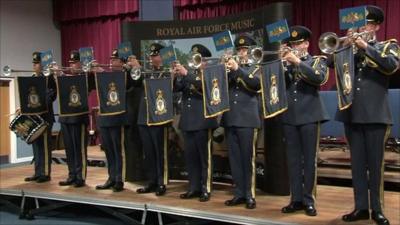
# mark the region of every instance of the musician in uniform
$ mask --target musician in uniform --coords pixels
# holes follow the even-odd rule
[[[248,64],[248,51],[251,46],[255,45],[255,41],[251,38],[245,35],[240,35],[235,39],[234,43],[241,61],[240,64],[231,57],[226,64],[230,72],[228,73],[230,110],[224,113],[222,117],[221,124],[225,129],[229,154],[229,159],[233,181],[235,186],[233,199],[225,201],[225,205],[232,206],[245,203],[247,209],[253,209],[256,207],[255,194],[255,159],[256,149],[257,131],[261,126],[261,121],[260,108],[258,98],[261,87],[260,80],[260,70],[258,66]]]
[[[212,153],[211,149],[212,139],[212,130],[218,128],[218,123],[216,117],[210,118],[205,118],[204,113],[201,75],[201,71],[205,66],[204,61],[200,67],[201,68],[188,70],[180,64],[175,65],[173,70],[174,76],[174,92],[182,92],[182,107],[179,125],[179,129],[183,131],[184,143],[184,147],[186,166],[188,172],[189,186],[188,191],[180,195],[180,198],[187,199],[198,197],[200,202],[209,201],[212,183]],[[196,44],[191,47],[191,52],[201,54],[202,58],[207,57],[211,57],[211,53],[204,45]]]
[[[127,123],[127,114],[125,111],[124,113],[115,115],[98,115],[98,122],[100,129],[100,133],[102,142],[102,146],[104,147],[108,165],[108,171],[109,177],[107,181],[102,185],[96,186],[96,189],[102,190],[111,188],[115,192],[119,192],[124,189],[125,173],[126,166],[125,163],[125,140],[124,142],[125,134],[124,134]],[[119,57],[117,49],[113,49],[111,57],[111,66],[112,70],[117,71],[123,70],[123,66],[124,64],[123,59]],[[127,89],[129,89],[131,82],[131,78],[125,73],[126,77],[126,81]]]
[[[393,123],[389,106],[388,91],[390,76],[396,72],[399,66],[399,47],[395,39],[379,42],[376,38],[376,33],[379,29],[381,24],[384,20],[384,14],[381,8],[371,5],[367,7],[367,24],[359,29],[359,32],[367,31],[371,32],[361,36],[356,35],[352,41],[358,50],[354,56],[355,68],[355,74],[353,87],[354,93],[352,104],[349,108],[337,112],[336,119],[344,123],[345,133],[350,149],[351,156],[352,176],[352,180],[354,192],[355,208],[352,212],[343,216],[342,219],[347,222],[370,218],[369,208],[371,211],[371,217],[378,225],[389,225],[389,220],[383,215],[383,191],[384,153],[386,141],[390,132],[390,127]],[[349,35],[353,35],[351,31]]]
[[[155,192],[155,195],[160,196],[164,195],[166,191],[166,187],[168,180],[168,168],[166,155],[168,126],[167,124],[153,125],[149,126],[147,122],[146,97],[143,90],[139,108],[138,122],[139,132],[143,147],[148,182],[146,186],[135,190],[140,194]],[[136,85],[143,86],[143,79],[154,79],[159,77],[163,72],[162,60],[160,55],[160,51],[164,46],[157,43],[152,43],[150,46],[150,52],[151,70],[144,76],[143,74],[137,78]]]
[[[64,144],[67,158],[68,171],[69,171],[67,179],[59,182],[59,186],[67,186],[72,185],[76,187],[81,187],[85,185],[85,181],[86,177],[87,169],[86,163],[87,159],[87,126],[89,122],[88,114],[82,114],[84,115],[68,116],[60,116],[59,121],[61,125],[61,131],[63,135]],[[70,68],[71,75],[78,75],[81,71],[81,67],[79,51],[75,51],[71,51],[69,62],[71,69]]]
[[[283,115],[283,126],[286,145],[287,159],[289,174],[291,198],[290,204],[282,208],[282,213],[291,213],[300,210],[305,210],[306,215],[311,216],[317,216],[317,210],[315,209],[316,173],[316,163],[317,151],[319,147],[320,123],[328,120],[329,116],[319,95],[319,89],[328,79],[328,75],[326,63],[326,58],[321,56],[311,56],[308,52],[311,31],[307,28],[303,26],[292,26],[290,29],[290,38],[288,38],[288,45],[294,50],[286,52],[282,58],[287,61],[285,76],[286,82],[286,89],[288,104],[288,109]]]
[[[41,135],[34,141],[32,143],[34,158],[34,164],[35,172],[33,176],[27,177],[26,176],[25,181],[35,181],[39,183],[50,181],[51,167],[51,148],[50,150],[51,142],[51,138],[52,126],[54,122],[53,103],[57,97],[57,93],[55,80],[52,73],[46,77],[47,81],[47,88],[46,93],[47,107],[48,111],[45,113],[39,115],[47,122],[47,127],[44,133]],[[41,62],[40,52],[33,52],[33,68],[34,72],[33,76],[43,76]]]

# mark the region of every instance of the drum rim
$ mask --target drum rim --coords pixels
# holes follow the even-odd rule
[[[31,133],[27,136],[26,141],[29,144],[36,140],[40,135],[44,133],[47,127],[47,124],[43,123],[44,124],[41,124],[37,127],[33,129]],[[40,131],[40,129],[42,129],[43,127],[43,131],[38,134],[33,140],[32,137],[36,132]]]

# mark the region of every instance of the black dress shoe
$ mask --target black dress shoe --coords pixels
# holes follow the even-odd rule
[[[34,176],[27,177],[24,179],[26,182],[35,181],[37,180],[39,176],[33,175]]]
[[[205,202],[209,201],[209,200],[211,196],[211,194],[207,192],[203,192],[200,194],[199,201],[201,202]]]
[[[309,216],[316,216],[317,214],[317,212],[314,206],[315,205],[308,205],[306,206],[305,207],[305,214]]]
[[[85,186],[85,180],[81,179],[77,179],[76,181],[75,179],[74,186],[75,187],[77,188]]]
[[[50,176],[39,176],[36,180],[37,183],[42,183],[47,182],[51,180]]]
[[[248,209],[252,209],[256,208],[256,202],[254,198],[248,198],[246,201],[246,208]]]
[[[98,190],[103,190],[112,188],[115,184],[115,182],[110,180],[108,180],[102,185],[97,185],[96,188]]]
[[[284,213],[291,213],[301,210],[305,209],[304,208],[304,206],[302,202],[294,201],[292,202],[290,202],[289,205],[286,206],[281,209],[281,212]]]
[[[348,222],[356,221],[361,220],[368,220],[370,218],[369,211],[367,210],[359,210],[355,209],[355,210],[348,214],[342,216],[342,220]]]
[[[246,201],[246,199],[245,198],[235,197],[229,200],[226,200],[225,203],[226,206],[233,206],[245,203]]]
[[[140,194],[151,193],[151,192],[155,192],[156,188],[155,185],[149,185],[147,186],[146,186],[142,188],[137,189],[136,192]]]
[[[386,218],[382,212],[372,211],[371,213],[371,217],[377,224],[378,225],[390,225],[390,223],[388,219]]]
[[[117,182],[116,182],[114,186],[112,188],[113,192],[120,192],[124,190],[124,183],[121,181]]]
[[[201,194],[199,191],[188,191],[180,195],[180,198],[183,199],[192,199],[190,198],[200,197],[200,193]]]
[[[165,185],[161,185],[157,187],[155,193],[156,196],[161,196],[165,194],[166,192],[166,187]]]
[[[60,181],[59,183],[59,186],[66,186],[73,185],[75,181],[75,179],[73,178],[69,178],[64,181]]]

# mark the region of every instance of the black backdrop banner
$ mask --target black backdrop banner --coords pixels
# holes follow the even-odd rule
[[[206,37],[209,37],[216,33],[229,30],[233,33],[239,33],[248,32],[260,29],[264,30],[266,25],[277,21],[281,19],[286,19],[290,24],[291,18],[291,4],[282,2],[268,5],[256,10],[246,12],[239,14],[209,19],[190,20],[180,21],[151,21],[129,22],[125,22],[121,24],[122,41],[129,41],[132,43],[133,53],[137,56],[143,56],[140,51],[141,40],[163,40]],[[268,42],[266,34],[264,35],[263,42],[264,48],[269,50],[278,49],[279,47],[279,43],[271,44]]]
[[[222,51],[217,51],[212,40],[212,35],[229,29],[233,35],[245,33],[253,38],[259,46],[263,46],[263,50],[279,50],[279,43],[269,43],[265,30],[265,26],[279,20],[286,19],[290,26],[292,19],[292,7],[290,3],[281,2],[268,5],[255,10],[233,15],[209,19],[190,20],[180,21],[176,20],[170,21],[147,21],[127,22],[121,23],[121,42],[130,41],[132,45],[132,52],[137,58],[146,59],[149,45],[153,42],[157,42],[166,46],[173,45],[179,62],[185,66],[190,58],[190,47],[194,44],[202,44],[211,50],[213,57],[221,56]],[[269,159],[273,162],[264,162],[266,174],[262,174],[257,186],[262,189],[274,194],[288,194],[286,159],[282,134],[282,126],[279,118],[275,117],[265,121],[264,130],[260,132],[257,148],[262,149],[267,156],[265,160]],[[127,132],[130,136],[125,139],[128,141],[126,154],[127,162],[127,181],[143,180],[144,176],[143,171],[145,166],[142,160],[142,145],[139,139],[136,125],[134,122]],[[174,139],[169,138],[170,147],[169,151],[175,161],[169,165],[171,177],[173,179],[186,179],[182,175],[184,170],[183,163],[182,151],[183,147],[177,127],[173,125],[169,130],[169,137],[178,137]],[[137,121],[137,111],[142,89],[138,88],[131,92],[131,99],[127,100],[128,106],[134,113],[133,121]],[[214,174],[220,174],[229,173],[229,167],[221,166],[229,164],[215,163]],[[226,151],[226,142],[219,143],[215,142],[212,149]],[[264,61],[275,60],[279,55],[264,56]],[[180,98],[174,95],[174,105],[179,113],[180,107],[176,100]],[[142,67],[147,68],[146,63]],[[266,138],[262,138],[264,132]]]

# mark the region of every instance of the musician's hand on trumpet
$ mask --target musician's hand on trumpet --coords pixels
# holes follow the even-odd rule
[[[358,36],[358,37],[354,39],[354,42],[355,46],[359,49],[366,49],[368,45],[366,41],[363,39],[361,38],[363,37]]]
[[[227,69],[231,71],[235,71],[238,70],[239,66],[236,60],[232,57],[228,57],[226,60],[225,64]]]
[[[188,72],[188,70],[182,65],[178,62],[173,62],[172,68],[172,72],[170,73],[174,76],[172,77],[179,76],[187,76]]]
[[[287,51],[287,53],[285,53],[282,59],[285,60],[291,64],[295,65],[299,65],[301,62],[300,58],[295,55],[292,51]]]
[[[367,44],[363,39],[361,34],[363,34],[359,32],[355,32],[357,31],[351,28],[347,30],[346,37],[343,42],[343,46],[346,46],[354,44],[359,48],[366,48]]]
[[[349,46],[353,44],[353,38],[355,33],[356,33],[354,29],[351,28],[347,30],[346,35],[342,40],[343,40],[342,45],[343,46]]]
[[[49,68],[53,73],[55,76],[59,76],[63,75],[63,72],[61,68],[55,63],[53,65],[52,63],[50,67],[49,65]]]
[[[287,43],[282,43],[280,46],[280,52],[279,50],[280,56],[280,57],[282,60],[285,56],[290,50],[290,48]]]
[[[141,68],[141,65],[137,59],[136,56],[130,56],[128,59],[127,63],[125,64],[131,68]]]
[[[104,68],[102,68],[96,60],[93,60],[91,63],[90,68],[89,66],[90,70],[88,70],[96,73],[97,72],[103,72],[105,71]]]

